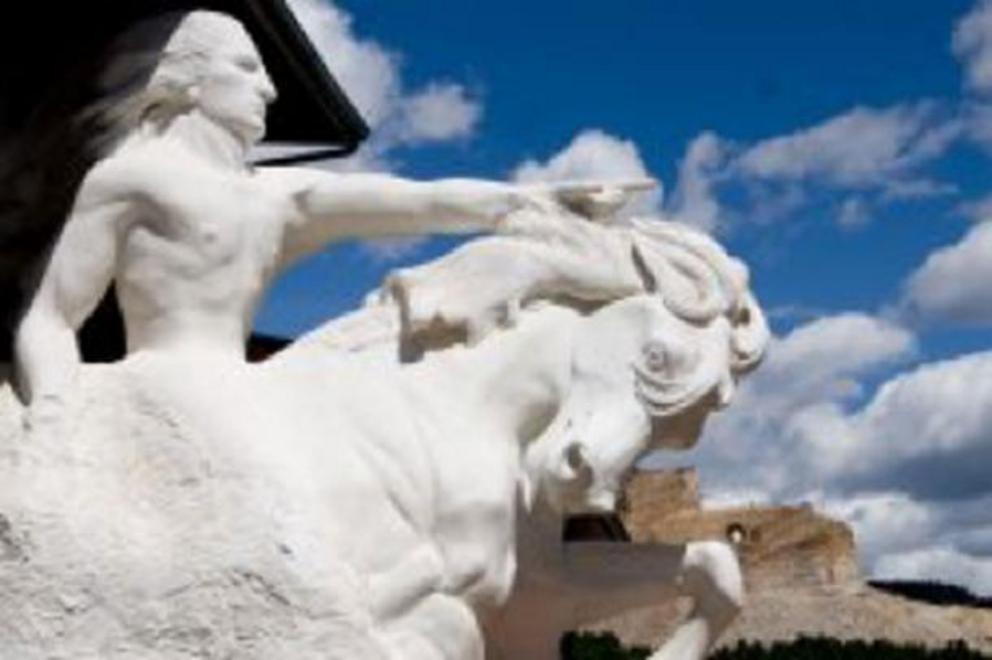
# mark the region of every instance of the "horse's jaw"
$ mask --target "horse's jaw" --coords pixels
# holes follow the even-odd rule
[[[710,414],[724,405],[717,399],[718,393],[714,390],[681,412],[673,416],[654,418],[651,423],[651,435],[649,449],[658,449],[682,451],[695,447],[701,436],[706,422]]]
[[[635,399],[625,400],[619,397],[605,397],[597,407],[582,403],[583,398],[573,396],[541,437],[526,448],[524,454],[524,471],[529,484],[531,502],[540,497],[560,515],[613,512],[626,476],[649,446],[650,434],[650,420]]]

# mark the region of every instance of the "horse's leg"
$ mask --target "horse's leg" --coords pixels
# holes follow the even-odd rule
[[[485,656],[482,631],[475,613],[461,598],[442,594],[433,594],[423,599],[399,618],[384,625],[381,636],[389,650],[389,660],[482,660]]]
[[[729,546],[720,542],[707,541],[687,544],[683,565],[683,576],[682,593],[691,596],[694,601],[693,609],[686,620],[676,630],[673,636],[658,650],[650,656],[650,660],[700,660],[739,613],[743,602],[743,583],[738,559]]]
[[[545,585],[521,584],[517,583],[510,598],[499,611],[491,612],[486,620],[487,660],[560,660],[560,639],[563,633],[574,627],[572,603],[564,599],[558,591]]]
[[[729,546],[721,542],[707,541],[683,545],[604,543],[575,543],[565,547],[565,567],[561,587],[575,606],[574,625],[596,621],[630,609],[660,604],[680,595],[690,596],[695,601],[690,615],[677,629],[674,635],[652,656],[652,660],[699,660],[738,614],[743,600],[742,578],[737,557]]]

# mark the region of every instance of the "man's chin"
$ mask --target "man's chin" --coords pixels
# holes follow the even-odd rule
[[[247,146],[252,146],[260,142],[265,137],[266,127],[263,119],[261,122],[250,122],[246,121],[230,122],[227,128],[234,134]]]
[[[250,127],[246,127],[240,132],[247,145],[251,146],[261,142],[265,135],[265,126],[264,125]]]

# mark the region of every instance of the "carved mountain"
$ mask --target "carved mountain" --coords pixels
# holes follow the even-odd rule
[[[886,639],[899,643],[915,643],[936,648],[960,638],[979,651],[992,652],[992,610],[972,607],[934,605],[883,592],[864,583],[858,571],[856,539],[850,527],[807,506],[745,507],[706,509],[700,499],[697,473],[690,469],[636,473],[627,485],[620,518],[629,537],[634,541],[668,543],[720,539],[733,543],[739,552],[748,594],[742,614],[722,638],[720,646],[735,646],[739,640],[779,641],[819,635],[841,639]],[[683,600],[632,612],[587,626],[590,630],[613,631],[628,645],[655,645],[687,611],[690,604]]]

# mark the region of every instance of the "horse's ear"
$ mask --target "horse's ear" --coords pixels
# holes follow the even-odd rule
[[[635,238],[631,245],[631,255],[635,270],[636,270],[646,291],[652,293],[657,291],[658,285],[656,277],[650,268],[642,252],[643,248],[640,247],[639,241]]]

